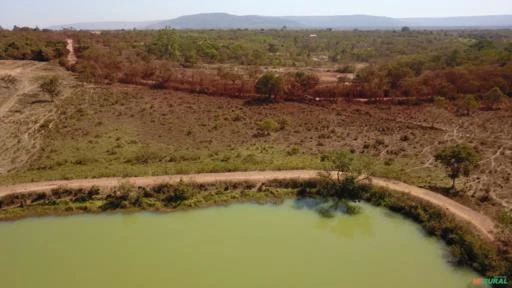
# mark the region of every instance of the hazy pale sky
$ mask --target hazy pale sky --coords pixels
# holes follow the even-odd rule
[[[309,15],[339,15],[362,14],[396,17],[427,17],[512,14],[512,0],[430,0],[426,1],[408,0],[353,0],[349,1],[337,0],[264,0],[251,1],[237,0],[219,0],[211,1],[189,0],[46,0],[0,0],[0,25],[10,29],[13,25],[46,27],[50,25],[97,21],[128,21],[165,20],[188,14],[215,12],[223,12],[241,15],[255,14],[272,16]]]

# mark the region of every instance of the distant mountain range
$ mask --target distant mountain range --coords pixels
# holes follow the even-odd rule
[[[342,30],[353,29],[392,29],[407,26],[414,28],[508,28],[512,27],[512,15],[474,16],[453,17],[409,18],[396,18],[366,15],[322,16],[264,16],[252,15],[240,16],[223,13],[208,13],[183,16],[169,20],[138,22],[102,22],[80,23],[52,26],[48,29],[56,29],[71,28],[81,30],[107,30],[130,29],[160,29],[168,27],[179,29],[258,29],[262,28],[269,29],[286,27],[290,29],[325,29],[329,28]]]

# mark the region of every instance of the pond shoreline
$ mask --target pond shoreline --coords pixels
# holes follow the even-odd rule
[[[318,178],[320,173],[325,174],[325,171],[311,170],[283,170],[281,171],[256,171],[217,173],[211,173],[136,177],[122,178],[118,177],[110,178],[86,179],[61,180],[0,186],[0,196],[18,193],[51,192],[52,190],[64,188],[69,189],[86,189],[95,186],[102,190],[112,189],[120,185],[120,183],[129,183],[136,186],[152,186],[164,183],[175,184],[183,181],[187,182],[207,184],[218,182],[240,182],[249,181],[259,183],[272,180],[298,180],[305,181]],[[462,220],[466,221],[473,225],[479,232],[490,240],[495,242],[498,232],[499,232],[494,221],[488,217],[438,193],[391,179],[371,177],[371,184],[375,186],[411,195],[428,201]],[[331,177],[335,177],[337,172],[330,172]]]
[[[316,212],[321,200],[301,199],[286,201],[280,205],[269,204],[259,205],[254,203],[197,209],[162,215],[146,212],[131,214],[120,213],[66,217],[33,218],[0,226],[2,249],[0,265],[6,273],[2,283],[9,287],[35,287],[38,280],[40,287],[68,287],[70,283],[77,287],[138,287],[152,276],[151,286],[155,283],[169,283],[181,287],[240,287],[311,287],[318,283],[328,286],[337,286],[341,282],[350,287],[411,287],[419,273],[425,278],[416,288],[437,287],[441,282],[443,287],[460,288],[480,275],[468,267],[457,267],[452,265],[444,244],[436,239],[426,236],[417,224],[399,215],[366,203],[359,203],[362,213],[353,216],[338,213],[331,218],[322,217]],[[131,272],[121,277],[113,277],[104,267],[114,267],[120,271]],[[358,272],[381,276],[361,280],[351,276]],[[380,265],[385,258],[387,267],[397,267],[390,272]],[[38,275],[38,272],[48,277],[21,277],[13,275]],[[52,285],[48,283],[61,274],[61,278]],[[86,270],[91,277],[78,278]],[[338,267],[339,273],[333,273],[329,267]],[[200,283],[196,283],[197,275],[201,275]],[[32,282],[23,286],[20,281]],[[395,283],[398,276],[402,281]]]
[[[301,198],[325,198],[325,194],[322,190],[321,180],[278,180],[268,181],[259,185],[248,181],[237,182],[193,183],[162,184],[148,187],[137,187],[125,182],[110,190],[101,190],[95,186],[89,189],[55,189],[50,192],[37,192],[7,195],[1,198],[0,213],[0,221],[13,221],[29,217],[68,216],[80,214],[123,213],[147,212],[168,214],[173,212],[244,203],[279,204],[288,199]],[[365,186],[368,192],[362,200],[376,206],[386,208],[420,224],[427,234],[442,240],[446,243],[457,265],[466,265],[483,275],[489,276],[496,275],[512,276],[511,261],[495,243],[490,241],[472,229],[467,225],[428,201],[403,193],[394,193],[382,188]]]

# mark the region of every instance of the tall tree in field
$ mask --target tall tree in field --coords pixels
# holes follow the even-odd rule
[[[480,158],[479,154],[475,151],[473,147],[466,144],[456,144],[458,145],[450,146],[446,147],[440,150],[435,156],[436,161],[441,163],[446,168],[448,176],[452,179],[452,190],[455,190],[456,179],[462,176],[468,177],[471,171],[476,167]]]
[[[272,72],[265,72],[258,80],[255,85],[256,92],[259,94],[266,95],[269,100],[273,99],[275,100],[278,95],[282,93],[283,89],[283,83],[282,78],[278,76]]]

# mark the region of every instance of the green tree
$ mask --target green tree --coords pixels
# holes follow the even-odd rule
[[[52,99],[53,100],[61,94],[61,91],[60,86],[61,86],[59,78],[55,76],[52,76],[43,81],[40,85],[40,90],[44,93],[48,94]]]
[[[164,29],[157,32],[157,34],[147,46],[146,48],[147,52],[161,58],[166,58],[174,60],[178,60],[181,56],[180,49],[182,44],[182,40],[179,34],[173,29]]]
[[[388,66],[385,76],[389,79],[390,87],[392,89],[396,89],[400,87],[403,80],[414,76],[415,74],[413,70],[402,64],[393,64]]]
[[[278,95],[282,93],[283,89],[283,83],[282,78],[278,76],[272,72],[265,72],[257,81],[255,85],[256,92],[259,94],[267,95],[269,99],[275,99]]]
[[[480,105],[478,101],[474,95],[461,95],[455,103],[458,113],[468,116],[472,114],[479,106]]]
[[[410,32],[411,31],[410,27],[406,26],[405,26],[401,28],[401,31],[404,32]]]
[[[480,159],[480,155],[475,151],[473,147],[466,144],[456,144],[458,145],[449,146],[444,148],[437,152],[435,156],[435,160],[440,163],[446,168],[448,176],[452,181],[452,190],[455,190],[456,179],[462,176],[468,177],[471,171],[476,167]]]
[[[360,154],[354,154],[346,150],[342,149],[331,152],[327,156],[326,154],[325,160],[329,160],[330,164],[328,168],[330,171],[334,171],[337,175],[337,181],[339,182],[343,175],[347,175],[355,177],[358,181],[363,180],[369,179],[374,173],[374,164],[371,158],[365,156]]]
[[[332,200],[332,204],[323,211],[321,211],[323,215],[332,215],[332,211],[337,210],[340,206],[344,207],[347,214],[357,214],[359,211],[359,207],[352,204],[351,202],[357,202],[363,199],[365,194],[369,191],[367,185],[361,184],[361,181],[367,179],[371,180],[372,170],[373,164],[370,159],[361,155],[357,155],[345,150],[337,150],[321,158],[329,162],[328,171],[319,175],[325,180],[322,185],[321,189],[324,196],[328,199]]]
[[[308,91],[315,88],[320,82],[319,76],[313,73],[308,73],[300,71],[297,72],[287,73],[284,78],[285,86],[285,90],[287,94],[294,96],[304,96],[303,94]]]

